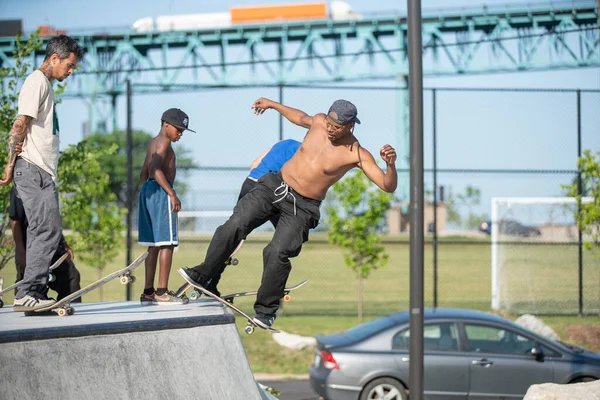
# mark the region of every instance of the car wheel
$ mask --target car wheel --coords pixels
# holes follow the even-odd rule
[[[592,377],[580,377],[571,381],[570,383],[580,383],[596,381],[596,379]]]
[[[396,380],[391,378],[379,378],[366,385],[361,394],[360,400],[380,400],[384,399],[389,400],[407,400],[406,390],[402,384]]]

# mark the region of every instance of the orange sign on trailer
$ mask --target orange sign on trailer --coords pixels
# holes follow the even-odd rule
[[[271,6],[237,7],[230,8],[231,19],[233,23],[259,22],[264,21],[296,20],[307,19],[323,19],[327,18],[327,3],[308,3],[306,4],[298,4]]]
[[[53,27],[55,26],[49,25],[41,25],[36,28],[41,30],[39,36],[42,37],[59,35],[64,34],[68,34],[67,30],[58,30]]]

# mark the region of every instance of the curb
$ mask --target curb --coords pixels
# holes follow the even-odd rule
[[[254,377],[256,381],[275,381],[298,380],[308,380],[310,375],[306,374],[279,374],[259,373],[255,373]]]

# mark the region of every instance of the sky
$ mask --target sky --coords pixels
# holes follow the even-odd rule
[[[438,167],[460,169],[574,169],[576,160],[576,106],[574,93],[549,93],[461,92],[439,91],[437,97]],[[267,113],[257,120],[250,110],[251,103],[260,96],[278,98],[276,89],[226,89],[177,94],[163,94],[136,96],[133,101],[133,127],[157,134],[160,114],[167,108],[178,107],[190,114],[190,125],[199,134],[185,134],[181,143],[191,150],[196,164],[204,166],[248,166],[255,157],[277,140],[279,121],[275,112]],[[73,32],[124,32],[139,18],[176,14],[226,12],[230,6],[262,4],[302,3],[294,0],[118,0],[89,1],[69,0],[0,0],[0,19],[23,19],[26,32],[44,23]],[[324,112],[332,101],[342,96],[356,102],[363,124],[355,130],[361,144],[377,156],[379,148],[385,144],[401,145],[396,128],[399,116],[394,110],[401,100],[392,92],[343,89],[319,90],[285,89],[283,102],[310,113]],[[567,70],[469,76],[425,77],[425,88],[544,88],[600,89],[600,67]],[[508,175],[443,173],[438,178],[438,182],[454,193],[461,193],[468,184],[482,190],[482,202],[474,211],[490,215],[491,197],[527,196],[556,196],[561,194],[560,185],[572,179],[569,175]],[[183,210],[227,210],[233,206],[246,172],[227,173],[218,171],[191,174],[185,178],[190,187]],[[82,139],[82,124],[88,119],[87,103],[78,99],[65,99],[60,106],[61,130],[61,149]],[[583,147],[600,152],[600,93],[582,95]],[[406,1],[388,1],[348,0],[355,12],[365,15],[406,14]],[[432,125],[431,92],[424,93],[425,168],[432,167]],[[448,7],[448,0],[422,0],[423,14]],[[305,131],[286,122],[283,137],[301,139]],[[506,4],[524,5],[537,2],[530,0],[487,1],[489,7],[501,7]],[[455,0],[452,7],[481,8],[482,0]],[[118,126],[125,129],[125,99],[118,99]],[[362,81],[361,86],[395,86],[395,81]],[[431,186],[431,175],[426,173],[426,185]]]

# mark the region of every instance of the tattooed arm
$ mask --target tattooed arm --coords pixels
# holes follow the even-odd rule
[[[7,186],[12,180],[13,171],[17,156],[20,152],[27,133],[27,127],[32,118],[32,117],[24,115],[18,115],[13,125],[8,142],[8,163],[4,171],[4,176],[2,180],[0,180],[0,185]]]

